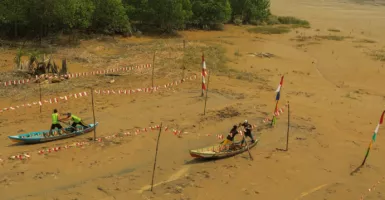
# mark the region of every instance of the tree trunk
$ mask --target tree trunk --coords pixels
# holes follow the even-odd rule
[[[17,19],[14,24],[14,34],[15,40],[18,36],[17,26],[18,27]]]
[[[62,62],[62,67],[60,72],[60,76],[61,75],[67,74],[67,68],[66,59],[63,59]]]
[[[39,33],[40,37],[39,40],[40,38],[40,45],[42,45],[43,29],[43,23],[41,20],[40,29],[40,35]]]

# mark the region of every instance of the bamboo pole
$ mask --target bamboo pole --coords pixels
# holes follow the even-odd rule
[[[154,73],[155,59],[156,51],[154,51],[153,57],[152,72],[152,88],[154,88]]]
[[[41,82],[39,79],[39,89],[40,99],[40,103],[42,102],[42,98],[41,89]],[[40,108],[40,113],[42,113],[42,106],[41,105],[39,106]]]
[[[184,56],[183,54],[182,67],[182,82],[184,80],[185,76],[185,40],[183,40],[183,52]]]
[[[96,121],[95,116],[94,101],[94,96],[93,92],[94,92],[93,88],[91,88],[92,105],[93,116],[94,128],[94,137],[93,139],[95,143],[96,140]]]
[[[288,121],[287,134],[286,149],[287,152],[289,148],[289,137],[290,123],[290,105],[288,100]]]
[[[159,143],[161,131],[162,131],[162,124],[161,122],[160,129],[158,135],[156,149],[154,161],[153,171],[151,185],[151,191],[153,191],[154,177],[156,167],[157,157]]]
[[[210,77],[211,73],[208,73],[208,80],[206,90],[206,95],[204,107],[204,116],[206,112],[206,108],[208,96],[209,87]]]

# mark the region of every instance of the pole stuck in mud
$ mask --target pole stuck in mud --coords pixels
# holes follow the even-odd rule
[[[288,121],[287,134],[286,147],[286,151],[288,151],[289,141],[289,137],[290,123],[290,106],[289,101],[287,102],[288,108]]]
[[[185,74],[185,40],[183,40],[183,54],[182,69],[182,82],[184,80]]]
[[[39,92],[40,98],[40,102],[42,102],[42,98],[41,89],[41,82],[39,79]],[[38,106],[40,107],[40,113],[42,113],[42,105]]]
[[[208,97],[209,85],[210,79],[211,71],[208,71],[208,79],[206,91],[206,94],[204,108],[204,116],[206,112],[207,101]]]
[[[94,136],[93,140],[95,143],[96,139],[96,125],[95,127],[96,121],[95,116],[94,101],[94,96],[93,92],[94,92],[93,88],[91,88],[91,92],[92,104],[93,117],[94,129]]]
[[[156,167],[156,163],[157,159],[158,148],[160,137],[160,136],[162,129],[162,124],[161,122],[160,129],[158,135],[156,149],[154,161],[153,171],[151,185],[151,192],[153,191],[154,177]]]
[[[154,88],[154,74],[155,60],[156,52],[155,50],[153,56],[152,71],[152,88]]]

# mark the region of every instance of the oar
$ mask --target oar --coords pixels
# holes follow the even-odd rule
[[[251,160],[253,160],[253,158],[250,152],[248,143],[247,143],[246,139],[245,134],[242,134],[243,138],[244,142],[245,141],[248,152]]]

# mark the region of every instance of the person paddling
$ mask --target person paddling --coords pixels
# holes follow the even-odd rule
[[[244,123],[240,124],[241,125],[244,127],[245,131],[245,136],[242,140],[241,143],[241,147],[245,141],[245,137],[250,137],[251,139],[251,143],[254,143],[255,141],[253,137],[251,132],[252,128],[252,125],[247,122],[249,121],[245,120]]]
[[[65,120],[63,121],[67,120],[71,120],[73,121],[72,125],[71,125],[74,130],[76,130],[76,126],[79,125],[80,125],[85,129],[89,127],[86,125],[85,124],[81,118],[74,115],[70,113],[68,113],[64,115],[68,116],[62,120]]]
[[[221,147],[225,148],[226,145],[230,145],[231,146],[233,144],[234,138],[238,133],[237,128],[238,128],[235,124],[226,138],[222,143],[223,146]]]
[[[63,120],[59,118],[59,115],[57,109],[54,109],[53,111],[52,118],[52,122],[51,127],[49,133],[50,136],[53,136],[52,131],[52,130],[56,128],[62,131],[63,133],[67,133],[67,132],[62,126],[60,123],[61,120]],[[63,134],[62,133],[61,134],[59,130],[59,135]]]

